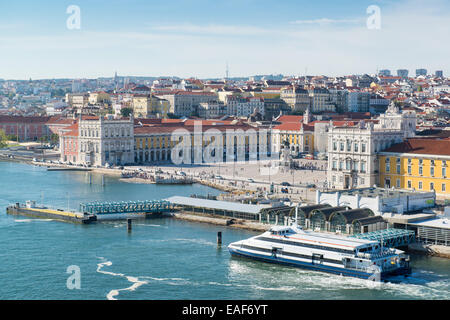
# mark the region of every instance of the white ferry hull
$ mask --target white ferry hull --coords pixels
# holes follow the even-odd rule
[[[360,271],[347,269],[343,267],[339,267],[318,263],[313,263],[311,257],[311,262],[297,260],[285,257],[282,257],[252,252],[236,248],[231,245],[228,248],[231,255],[235,257],[241,257],[266,262],[273,263],[307,269],[324,272],[345,276],[353,277],[375,281],[380,281],[384,280],[388,277],[394,275],[406,274],[410,273],[410,269],[405,268],[403,269],[400,268],[389,272],[383,272],[377,276],[376,274]]]

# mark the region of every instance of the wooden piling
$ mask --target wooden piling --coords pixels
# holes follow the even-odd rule
[[[128,232],[131,232],[132,230],[132,219],[128,218],[127,221],[127,228]]]
[[[217,245],[220,246],[222,245],[222,232],[218,232],[217,237]]]

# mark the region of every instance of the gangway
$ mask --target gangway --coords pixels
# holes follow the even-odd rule
[[[385,247],[394,248],[408,245],[415,242],[415,233],[413,230],[395,229],[385,229],[383,230],[374,231],[372,232],[355,234],[350,236],[355,238],[368,240],[379,241]]]
[[[159,213],[166,212],[170,211],[172,206],[169,201],[163,200],[148,200],[144,201],[134,201],[112,202],[100,202],[80,203],[80,212],[93,214],[114,213]]]

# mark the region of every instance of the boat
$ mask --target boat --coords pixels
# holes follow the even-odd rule
[[[274,226],[269,230],[260,235],[232,243],[228,247],[231,256],[248,258],[257,260],[309,269],[341,275],[377,281],[383,281],[392,276],[411,274],[411,269],[409,265],[409,257],[402,250],[382,247],[380,242],[303,230],[297,223],[297,213],[292,226]]]
[[[25,204],[16,203],[15,205],[8,206],[6,210],[7,214],[16,215],[26,216],[36,218],[56,219],[54,220],[69,222],[85,224],[89,224],[97,221],[97,217],[94,215],[85,213],[64,211],[65,210],[51,208],[44,206],[38,206],[35,201],[28,200]]]

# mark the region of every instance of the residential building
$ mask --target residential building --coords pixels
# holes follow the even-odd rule
[[[288,86],[281,89],[280,94],[280,98],[285,101],[287,105],[289,105],[292,111],[296,113],[298,112],[303,113],[311,105],[310,96],[308,90],[307,90],[300,86]]]
[[[198,110],[197,110],[199,118],[209,119],[218,118],[223,116],[227,114],[227,108],[225,104],[223,102],[219,101],[214,101],[216,102],[205,102],[199,103]]]
[[[227,106],[227,115],[231,116],[244,117],[249,117],[256,109],[263,117],[265,113],[264,103],[264,99],[257,97],[248,97],[246,98],[234,96],[228,96],[226,100]]]
[[[408,78],[409,71],[406,69],[400,69],[398,70],[397,71],[397,76],[403,78]]]
[[[427,74],[427,70],[425,69],[416,69],[416,77],[421,76],[426,76]]]
[[[189,116],[194,115],[197,111],[198,105],[203,102],[215,102],[218,98],[216,94],[212,92],[207,92],[199,91],[177,91],[173,92],[156,94],[157,97],[167,100],[170,104],[169,113],[173,113],[177,116]]]
[[[159,116],[160,117],[166,117],[170,110],[170,103],[166,100],[153,95],[141,94],[137,94],[133,96],[132,104],[134,116],[136,118],[147,118]]]
[[[316,87],[310,90],[309,91],[309,95],[311,100],[310,105],[312,114],[313,113],[317,113],[331,111],[336,111],[336,107],[331,101],[331,96],[329,91],[325,88]]]

